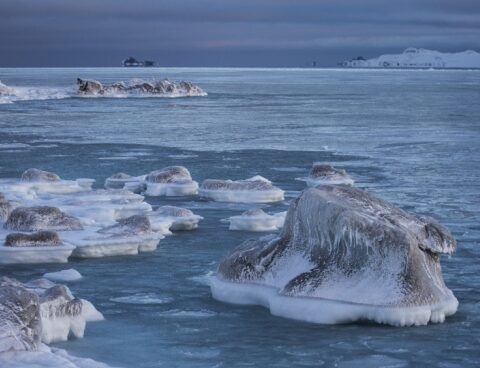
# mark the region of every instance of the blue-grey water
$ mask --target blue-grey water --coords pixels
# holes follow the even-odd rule
[[[198,230],[165,238],[156,252],[132,256],[76,260],[67,265],[0,266],[0,274],[28,280],[48,272],[73,267],[85,277],[70,286],[74,293],[93,302],[106,318],[103,322],[89,324],[84,338],[56,344],[75,355],[88,357],[113,365],[127,367],[291,367],[295,366],[356,367],[476,367],[480,361],[480,71],[325,70],[251,69],[141,69],[99,68],[91,69],[0,69],[0,81],[23,92],[15,102],[0,104],[0,177],[17,177],[30,166],[55,171],[64,178],[94,177],[99,188],[107,176],[120,171],[138,175],[172,164],[186,165],[197,182],[207,178],[239,179],[261,174],[288,192],[285,202],[264,207],[273,211],[286,209],[289,202],[305,185],[294,178],[305,175],[313,161],[324,161],[346,169],[359,185],[409,211],[430,215],[449,227],[458,241],[458,251],[451,257],[442,259],[444,278],[460,302],[459,311],[443,323],[405,329],[371,324],[313,325],[275,317],[263,308],[226,305],[213,300],[205,280],[223,256],[242,241],[257,234],[229,231],[221,219],[237,214],[252,206],[207,202],[192,198],[145,198],[151,204],[174,204],[188,207],[205,217]],[[202,86],[210,95],[196,98],[75,98],[73,81],[79,77],[111,82],[135,77],[185,79]],[[139,304],[149,298],[155,304]]]

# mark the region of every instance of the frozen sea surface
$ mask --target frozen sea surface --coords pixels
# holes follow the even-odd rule
[[[19,177],[23,170],[34,166],[56,172],[63,178],[94,177],[98,188],[108,176],[121,171],[137,176],[169,165],[185,165],[198,183],[208,178],[243,178],[262,175],[287,192],[285,202],[261,205],[266,212],[281,212],[305,184],[294,179],[308,173],[313,162],[322,161],[347,170],[359,187],[366,188],[408,210],[435,217],[450,228],[458,241],[458,253],[442,260],[445,281],[460,301],[459,311],[443,324],[409,328],[397,328],[367,324],[324,326],[301,323],[271,316],[264,308],[226,305],[212,300],[207,280],[223,255],[244,240],[258,234],[231,231],[219,220],[240,214],[251,207],[244,204],[205,202],[193,197],[165,198],[146,197],[151,205],[172,205],[190,208],[205,218],[196,231],[178,233],[164,239],[154,253],[99,259],[76,260],[67,265],[0,266],[0,274],[24,280],[72,267],[84,277],[69,285],[76,296],[89,298],[104,315],[107,320],[88,326],[84,339],[57,344],[72,354],[123,367],[290,367],[294,366],[381,367],[427,366],[450,367],[476,367],[480,359],[480,114],[480,71],[326,70],[186,69],[0,69],[0,80],[7,85],[21,88],[23,98],[0,106],[0,177]],[[138,77],[193,81],[209,93],[206,97],[168,99],[154,98],[72,98],[76,76],[110,82]]]

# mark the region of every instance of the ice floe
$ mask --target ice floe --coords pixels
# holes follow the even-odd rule
[[[193,181],[189,171],[184,166],[170,166],[159,170],[153,171],[146,176],[145,179],[146,187],[145,194],[151,196],[178,196],[193,195],[197,193],[198,189],[198,182]]]
[[[305,181],[309,187],[314,187],[320,185],[334,185],[338,184],[353,185],[355,181],[348,175],[346,171],[342,169],[338,169],[328,164],[314,163],[308,176],[309,177],[297,178],[297,180]]]
[[[203,219],[203,217],[195,214],[190,210],[185,208],[167,205],[160,207],[156,210],[150,213],[150,220],[153,226],[161,228],[163,226],[159,224],[171,223],[169,229],[173,231],[192,230],[197,228],[199,221]]]
[[[457,312],[458,301],[444,283],[440,265],[440,255],[453,253],[457,244],[448,230],[430,218],[420,217],[404,211],[364,191],[345,185],[327,185],[305,190],[290,206],[283,230],[279,236],[272,235],[244,242],[221,262],[217,274],[211,281],[211,288],[214,298],[225,302],[241,304],[257,304],[269,308],[272,314],[310,322],[327,324],[344,323],[366,320],[398,326],[423,325],[432,322],[443,322],[446,317]]]
[[[199,196],[216,201],[225,202],[256,203],[265,203],[282,201],[284,198],[284,191],[279,188],[274,186],[270,180],[258,175],[248,179],[232,181],[233,180],[228,180],[208,179],[204,180],[199,189]]]
[[[270,215],[261,209],[253,209],[244,212],[240,215],[230,217],[226,220],[230,223],[229,229],[232,230],[253,231],[257,232],[270,231],[276,231],[283,227],[286,215],[286,211]]]
[[[67,270],[63,270],[55,272],[46,273],[42,276],[49,280],[63,282],[68,282],[77,281],[81,279],[82,279],[82,275],[76,270],[74,269],[65,269]]]

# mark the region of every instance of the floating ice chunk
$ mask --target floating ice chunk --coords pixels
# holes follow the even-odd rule
[[[272,215],[268,214],[261,209],[252,209],[254,210],[249,210],[237,216],[233,216],[226,220],[230,223],[229,229],[232,230],[255,231],[259,232],[266,231],[275,231],[283,227],[284,221],[285,221],[286,211],[278,213]]]
[[[73,269],[66,269],[68,270],[63,270],[56,272],[46,273],[42,276],[45,278],[53,281],[66,282],[70,282],[79,280],[83,277],[82,276],[77,270]]]
[[[432,322],[443,322],[446,316],[456,313],[458,301],[450,290],[444,284],[439,261],[441,254],[450,254],[456,249],[456,242],[447,229],[429,218],[419,217],[401,210],[386,202],[358,189],[343,185],[327,185],[305,190],[290,206],[282,233],[245,242],[220,263],[217,275],[212,279],[211,287],[214,298],[231,303],[264,305],[275,315],[317,323],[342,323],[367,320],[399,326],[422,325]]]
[[[348,175],[346,171],[342,169],[338,169],[330,165],[318,163],[314,163],[308,177],[298,178],[297,180],[305,181],[309,187],[314,187],[318,185],[334,185],[338,184],[353,185],[354,183],[353,179]]]
[[[35,207],[17,207],[11,212],[4,226],[9,230],[25,231],[54,230],[58,231],[79,230],[83,228],[79,220],[72,216],[66,214],[56,207],[44,206],[39,206]]]
[[[276,187],[266,178],[259,176],[255,176],[249,179],[233,181],[229,180],[206,179],[201,185],[199,191],[200,196],[216,201],[225,202],[258,203],[278,202],[284,199],[284,192],[280,188]]]
[[[145,177],[146,189],[145,194],[151,196],[178,196],[193,195],[197,193],[198,189],[198,182],[193,181],[189,171],[184,166],[170,166],[152,172]]]
[[[171,222],[169,229],[173,231],[197,229],[199,221],[203,219],[203,217],[195,214],[189,209],[173,206],[162,206],[155,211],[150,214],[150,220],[155,223],[160,223]]]
[[[31,168],[25,171],[24,171],[21,177],[21,180],[27,182],[57,182],[61,180],[59,176],[56,174],[51,172],[40,170],[35,168]]]
[[[84,80],[77,78],[78,92],[80,95],[93,96],[120,97],[136,95],[141,96],[174,97],[199,96],[207,96],[206,92],[199,87],[190,82],[182,81],[177,83],[166,80],[157,80],[147,81],[139,79],[134,79],[127,82],[117,82],[110,85],[106,85],[94,80]]]
[[[13,233],[6,235],[3,245],[0,245],[0,264],[18,264],[49,263],[66,263],[74,248],[72,245],[64,244],[59,238],[58,234],[53,231],[39,231],[39,232],[27,234],[21,233]]]
[[[64,240],[76,246],[72,256],[83,258],[92,258],[108,256],[125,255],[133,255],[142,252],[152,251],[156,249],[159,242],[164,236],[152,230],[148,217],[144,215],[135,215],[127,218],[118,220],[116,224],[102,229],[96,230],[92,228],[88,228],[84,231],[76,233],[72,232],[61,234]]]
[[[139,193],[145,189],[144,179],[145,181],[145,175],[141,176],[134,177],[124,173],[117,173],[106,179],[104,185],[106,189],[126,189],[135,193]]]

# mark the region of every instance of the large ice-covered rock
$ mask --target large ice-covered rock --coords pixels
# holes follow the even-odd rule
[[[343,62],[343,67],[362,68],[480,68],[480,53],[470,50],[454,53],[443,53],[438,51],[419,48],[408,48],[400,54],[388,54],[367,60],[361,57]]]
[[[200,87],[188,81],[172,82],[168,80],[154,80],[148,81],[139,79],[135,79],[125,82],[117,82],[109,85],[105,85],[95,80],[86,80],[78,78],[77,81],[78,89],[78,93],[82,95],[96,95],[114,97],[120,95],[146,95],[170,97],[203,96],[208,95]]]
[[[190,230],[197,229],[199,221],[203,219],[203,217],[195,214],[190,210],[185,208],[167,205],[166,206],[162,206],[150,214],[150,220],[152,224],[152,227],[157,228],[159,232],[164,230],[164,224],[170,223],[170,225],[167,229],[174,231]]]
[[[276,231],[283,227],[285,219],[286,212],[275,213],[271,215],[259,208],[246,211],[239,215],[229,217],[227,221],[230,223],[229,230],[253,231],[259,232],[268,231]]]
[[[440,255],[454,253],[456,242],[447,229],[430,218],[416,216],[406,212],[364,191],[343,184],[306,189],[290,206],[281,236],[269,236],[245,242],[220,263],[217,276],[213,279],[211,285],[213,296],[218,300],[242,304],[259,304],[269,308],[272,314],[317,323],[340,323],[368,320],[400,326],[426,324],[430,322],[442,322],[444,318],[456,312],[458,301],[444,283],[440,265]]]
[[[145,194],[152,196],[176,196],[193,195],[197,193],[198,187],[198,182],[193,181],[190,173],[187,168],[180,166],[169,166],[162,169],[150,172],[145,178],[146,188]]]
[[[199,195],[203,197],[216,201],[225,202],[256,203],[264,203],[280,201],[284,199],[284,192],[279,188],[274,186],[270,180],[258,175],[248,179],[232,181],[233,180],[228,180],[208,179],[204,180],[199,189]]]
[[[306,181],[307,185],[311,187],[328,184],[332,185],[341,184],[349,185],[353,185],[354,182],[352,178],[348,175],[346,171],[342,169],[338,169],[328,164],[314,163],[309,173],[308,177],[302,178],[298,178],[298,180]]]
[[[37,206],[33,207],[17,207],[11,212],[4,226],[8,229],[19,231],[29,231],[52,230],[59,231],[80,230],[83,228],[81,222],[76,218],[65,213],[56,207],[46,206]]]

